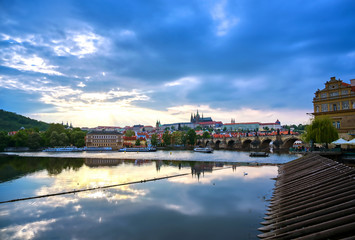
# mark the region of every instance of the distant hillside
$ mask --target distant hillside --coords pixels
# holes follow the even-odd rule
[[[5,111],[1,109],[0,110],[0,131],[8,131],[6,132],[12,131],[16,131],[23,127],[27,129],[30,128],[37,128],[42,131],[48,130],[49,124],[47,124],[47,123],[31,119],[15,113]]]

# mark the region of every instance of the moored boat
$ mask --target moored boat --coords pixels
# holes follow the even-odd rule
[[[119,149],[119,152],[151,152],[156,151],[156,148],[152,147],[141,148],[133,147],[131,148],[123,148]]]
[[[267,157],[270,155],[268,153],[264,152],[251,152],[249,156],[252,157]]]
[[[56,147],[54,148],[48,148],[43,150],[43,152],[80,152],[84,150],[82,148],[72,147]]]
[[[204,147],[206,148],[201,147],[198,147],[194,148],[195,153],[196,152],[209,153],[213,153],[213,149],[209,147]]]
[[[83,150],[86,151],[112,151],[112,147],[84,147]]]

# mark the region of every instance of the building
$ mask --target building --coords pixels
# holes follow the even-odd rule
[[[227,131],[254,131],[259,129],[260,125],[260,123],[258,122],[247,122],[245,123],[229,123],[223,124],[223,126],[226,130]]]
[[[110,147],[114,150],[118,150],[118,149],[122,148],[123,144],[122,138],[122,134],[116,131],[107,131],[104,130],[100,131],[90,131],[87,133],[85,141],[86,141],[86,147]]]
[[[313,114],[315,118],[320,117],[327,117],[331,118],[333,124],[337,129],[342,138],[350,139],[350,135],[355,135],[355,79],[352,79],[350,84],[346,83],[339,79],[337,81],[335,77],[331,77],[331,79],[325,83],[325,88],[321,90],[318,89],[315,93],[315,96],[313,100],[314,110]]]
[[[197,124],[205,122],[213,122],[212,118],[210,117],[208,117],[204,118],[202,113],[202,116],[200,116],[198,111],[197,109],[197,113],[193,115],[191,114],[190,122],[193,123]]]
[[[227,131],[259,131],[274,130],[281,129],[281,122],[278,120],[277,119],[275,123],[267,123],[255,122],[235,123],[235,121],[233,118],[232,123],[227,123],[222,126],[225,127]]]
[[[259,131],[260,129],[260,131],[271,130],[277,130],[277,129],[281,130],[282,126],[281,128],[281,124],[279,120],[275,120],[277,121],[274,123],[260,123]]]

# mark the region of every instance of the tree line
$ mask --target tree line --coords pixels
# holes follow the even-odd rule
[[[32,150],[36,150],[45,147],[68,146],[72,146],[81,147],[85,146],[85,139],[86,133],[79,128],[75,128],[69,129],[65,128],[62,124],[50,124],[48,129],[45,131],[41,131],[37,128],[32,128],[19,130],[16,134],[12,136],[8,136],[8,133],[4,131],[0,132],[0,151],[4,151],[5,148],[10,147],[27,147]]]

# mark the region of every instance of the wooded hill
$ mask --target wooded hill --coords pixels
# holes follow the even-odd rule
[[[50,125],[44,122],[40,121],[39,121],[10,112],[5,111],[1,109],[0,110],[0,131],[8,131],[6,132],[14,131],[18,131],[22,126],[26,129],[33,128],[38,128],[38,130],[43,131],[47,130],[49,126]]]

